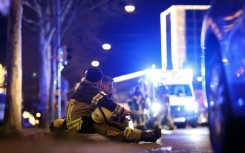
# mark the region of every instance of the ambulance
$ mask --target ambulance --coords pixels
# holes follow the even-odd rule
[[[193,79],[192,71],[188,69],[175,71],[173,70],[151,69],[140,71],[120,76],[114,78],[114,82],[113,97],[117,102],[122,103],[128,103],[130,96],[133,92],[134,86],[141,86],[144,94],[150,102],[150,109],[154,109],[156,115],[160,108],[161,107],[155,107],[159,100],[157,94],[157,90],[163,86],[168,86],[169,90],[170,114],[175,124],[178,128],[183,127],[189,125],[193,127],[197,127],[199,119],[199,107],[198,102],[196,102],[192,81]],[[151,110],[145,110],[145,112],[149,112]]]

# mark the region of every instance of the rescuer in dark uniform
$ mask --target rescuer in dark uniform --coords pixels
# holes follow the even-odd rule
[[[160,86],[157,92],[159,103],[160,101],[161,108],[156,121],[155,120],[154,126],[156,126],[161,127],[163,122],[164,120],[166,124],[167,122],[168,129],[172,130],[176,129],[176,128],[173,121],[171,116],[170,113],[170,109],[169,94],[168,87],[163,85],[161,86]]]
[[[137,128],[143,130],[145,129],[145,115],[144,110],[147,108],[146,103],[146,99],[142,93],[141,89],[138,85],[135,89],[135,92],[133,94],[131,99],[128,103],[130,108],[133,112],[134,114],[130,117],[133,119],[134,125]]]

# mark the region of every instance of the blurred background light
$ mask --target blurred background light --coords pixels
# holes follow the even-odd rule
[[[131,13],[135,11],[135,6],[130,4],[125,6],[125,11],[129,13]]]
[[[156,65],[154,64],[152,64],[151,68],[154,69],[156,68]]]
[[[107,43],[106,43],[102,45],[102,48],[105,50],[110,50],[111,49],[111,45]]]
[[[96,67],[100,65],[99,61],[92,61],[91,64],[92,66]]]
[[[36,117],[41,117],[41,113],[37,112],[36,115]]]
[[[197,79],[197,81],[201,82],[202,80],[203,82],[203,78],[200,76],[198,76]]]

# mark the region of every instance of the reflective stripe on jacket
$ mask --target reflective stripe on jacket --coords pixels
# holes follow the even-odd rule
[[[92,112],[94,111],[97,106],[97,105],[103,107],[107,108],[107,109],[116,114],[120,114],[122,113],[124,109],[120,105],[116,104],[113,100],[108,98],[107,94],[101,90],[97,85],[89,81],[85,80],[78,85],[78,87],[71,97],[68,104],[66,116],[67,116],[67,120],[66,125],[67,123],[67,128],[71,130],[77,130],[75,131],[81,130],[82,122],[83,122],[82,117],[82,116],[86,116],[90,117]]]

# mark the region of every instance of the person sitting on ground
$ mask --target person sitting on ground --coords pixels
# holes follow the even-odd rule
[[[108,124],[112,124],[120,129],[125,129],[128,125],[129,127],[129,121],[131,120],[130,117],[125,117],[117,116],[113,115],[110,120],[110,123]],[[108,96],[108,98],[112,98],[112,92],[114,81],[115,80],[111,77],[104,75],[103,80],[102,78],[102,83],[101,88]]]
[[[108,96],[108,98],[111,98],[112,96],[112,90],[114,81],[113,78],[108,76],[104,75],[102,81],[101,88]],[[51,131],[64,130],[66,129],[65,120],[66,122],[65,117],[64,118],[60,118],[56,119],[51,123],[50,127],[49,127]],[[73,87],[71,91],[73,92],[77,89],[80,84],[81,81],[82,83],[85,79],[85,77],[83,77],[80,82],[76,83],[74,87]],[[119,118],[115,119],[118,120],[119,120]]]
[[[114,81],[113,78],[106,75],[104,75],[102,81],[101,89],[107,94],[109,98],[112,98],[112,93],[113,85]]]
[[[82,81],[69,100],[68,107],[67,106],[66,124],[68,131],[75,131],[79,133],[98,133],[105,136],[119,140],[127,142],[140,142],[138,141],[154,142],[161,137],[161,129],[158,128],[152,131],[145,132],[138,129],[133,129],[126,127],[123,129],[117,127],[113,125],[108,122],[113,115],[124,117],[131,114],[132,112],[124,108],[118,104],[113,101],[101,88],[103,73],[99,68],[93,67],[88,69],[85,73],[85,80]]]

